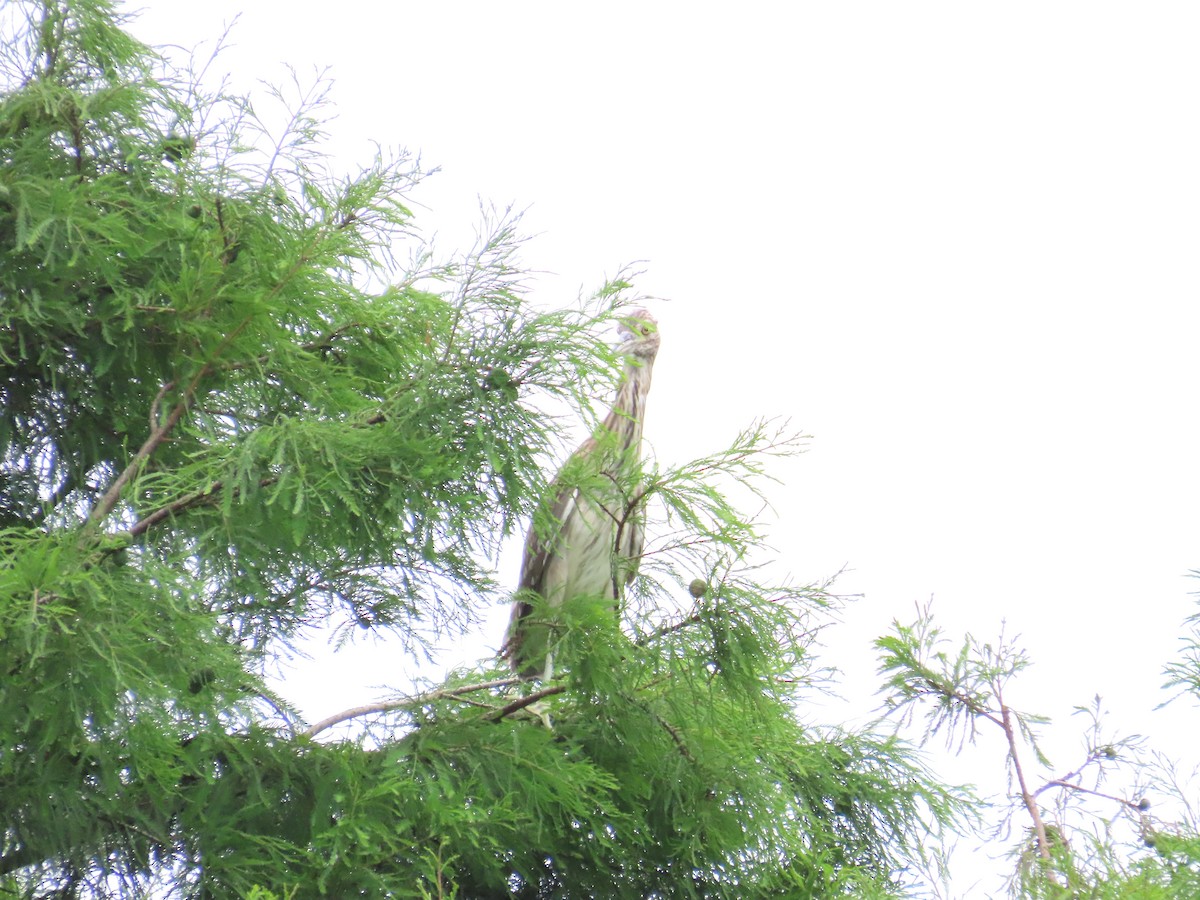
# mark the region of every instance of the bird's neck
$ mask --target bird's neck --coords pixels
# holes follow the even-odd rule
[[[626,448],[636,448],[641,442],[646,402],[651,383],[652,367],[651,363],[647,362],[639,365],[627,364],[612,408],[603,425],[607,431],[624,434],[628,438],[621,442]]]

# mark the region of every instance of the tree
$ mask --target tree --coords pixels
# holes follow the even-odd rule
[[[925,607],[913,624],[894,623],[893,632],[875,641],[885,676],[884,707],[902,729],[923,712],[923,741],[942,735],[949,750],[976,744],[984,729],[1000,735],[1010,794],[992,819],[989,839],[1004,839],[1015,831],[1022,837],[1011,847],[1015,862],[1009,885],[1013,896],[1059,900],[1076,897],[1152,900],[1200,895],[1200,817],[1191,798],[1195,791],[1170,759],[1146,751],[1145,738],[1109,733],[1100,697],[1075,711],[1088,721],[1080,758],[1068,771],[1056,770],[1039,746],[1039,731],[1050,723],[1046,717],[1017,710],[1005,696],[1013,680],[1029,666],[1029,658],[1013,639],[1002,636],[995,642],[980,642],[969,635],[955,648]],[[1167,667],[1168,686],[1197,691],[1200,634],[1192,627],[1183,660]],[[1174,821],[1158,818],[1152,809],[1162,801],[1178,818]],[[1012,828],[1013,818],[1025,821],[1025,828]]]
[[[433,263],[413,236],[404,193],[425,174],[407,154],[379,158],[350,178],[328,174],[319,151],[321,86],[308,93],[282,139],[265,143],[251,104],[172,68],[131,38],[106,0],[9,3],[0,132],[0,891],[26,897],[717,897],[897,894],[959,804],[898,741],[800,724],[795,707],[813,679],[812,632],[833,600],[820,586],[763,586],[742,560],[759,533],[727,497],[763,474],[763,459],[796,450],[795,441],[766,424],[753,425],[727,449],[679,466],[630,471],[626,496],[648,507],[650,541],[621,627],[607,608],[579,597],[563,605],[557,679],[525,691],[493,659],[430,690],[335,716],[357,727],[333,740],[332,721],[308,725],[264,686],[261,668],[279,649],[313,629],[382,629],[414,649],[454,637],[471,614],[505,595],[489,574],[499,543],[537,508],[555,439],[554,402],[580,409],[611,386],[616,364],[603,339],[633,290],[621,277],[580,306],[540,312],[528,302],[515,216],[490,216],[477,246],[455,262]],[[396,263],[398,250],[416,248],[410,266]]]

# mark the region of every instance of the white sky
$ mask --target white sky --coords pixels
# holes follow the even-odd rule
[[[440,247],[465,246],[478,219],[476,198],[528,208],[526,262],[539,271],[538,301],[566,304],[629,261],[647,260],[640,288],[656,297],[663,338],[645,432],[660,459],[678,460],[721,447],[755,416],[782,416],[813,437],[809,454],[775,466],[773,547],[797,581],[819,580],[848,564],[839,590],[863,596],[828,640],[853,711],[867,714],[876,682],[870,640],[929,598],[947,631],[994,638],[1004,618],[1034,658],[1014,700],[1057,721],[1048,749],[1062,771],[1079,762],[1080,729],[1070,710],[1101,693],[1118,728],[1146,733],[1177,756],[1191,753],[1198,712],[1184,702],[1157,713],[1163,665],[1174,657],[1200,559],[1200,421],[1196,405],[1200,223],[1200,56],[1195,50],[1200,8],[1190,3],[1120,4],[1103,2],[739,4],[574,4],[246,2],[150,0],[135,31],[151,44],[211,41],[240,10],[232,46],[218,64],[243,89],[328,65],[335,80],[334,149],[349,171],[372,155],[371,141],[410,148],[443,171],[418,192],[418,224],[440,231]],[[360,668],[387,658],[356,647],[351,658],[298,670],[288,687],[313,719],[379,696],[370,685],[404,683],[403,671]],[[981,782],[1002,768],[994,746],[956,774]]]

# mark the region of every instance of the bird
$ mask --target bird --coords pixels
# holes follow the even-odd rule
[[[547,499],[552,527],[540,530],[532,523],[527,534],[519,581],[502,654],[521,679],[552,678],[554,623],[545,616],[575,597],[607,597],[618,607],[623,589],[633,579],[644,545],[644,526],[639,503],[622,492],[622,473],[639,462],[647,397],[660,341],[657,320],[647,311],[639,308],[622,318],[618,332],[622,340],[616,354],[623,359],[623,371],[612,407],[595,432],[569,457],[551,483]],[[614,490],[584,490],[563,475],[580,470],[597,472]],[[531,592],[542,599],[537,606]]]

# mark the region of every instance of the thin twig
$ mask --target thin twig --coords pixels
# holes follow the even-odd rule
[[[1139,802],[1106,793],[1075,783],[1061,779],[1056,779],[1048,782],[1035,792],[1035,796],[1052,787],[1058,787],[1094,796],[1121,804],[1135,810],[1141,810]]]
[[[653,641],[672,633],[680,631],[687,627],[704,621],[704,616],[698,612],[676,622],[662,625],[637,638],[633,643],[638,647],[646,647]]]
[[[694,758],[687,746],[679,729],[644,702],[638,700],[626,694],[625,699],[640,707],[654,719],[670,736],[682,756],[686,759],[694,762]]]
[[[366,327],[362,323],[356,322],[351,322],[330,331],[316,340],[297,345],[292,349],[307,352],[333,349],[335,339],[356,328]],[[271,354],[262,354],[252,360],[227,363],[221,367],[221,371],[228,372],[244,370],[254,365],[263,365],[271,359]]]

